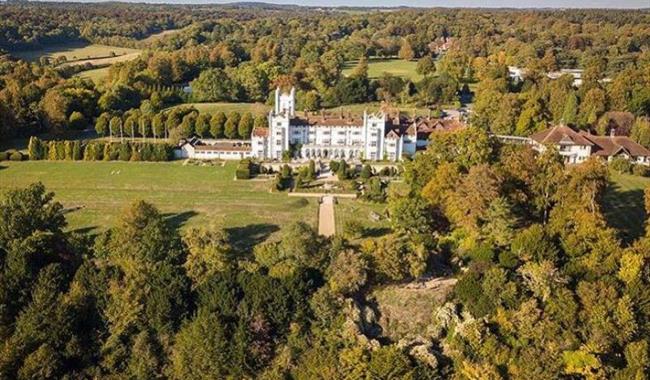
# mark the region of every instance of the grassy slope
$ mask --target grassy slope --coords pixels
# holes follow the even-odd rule
[[[157,40],[168,37],[181,31],[183,29],[168,29],[170,30],[165,30],[151,35],[139,41],[144,43],[146,43],[145,44],[154,42]]]
[[[417,65],[417,61],[406,61],[401,59],[387,58],[389,59],[375,58],[370,58],[368,66],[368,74],[369,78],[376,78],[380,77],[385,73],[390,73],[390,74],[414,81],[418,81],[421,77],[415,70]],[[358,61],[350,61],[345,64],[343,72],[344,75],[349,75],[354,69]]]
[[[118,56],[136,53],[140,53],[140,49],[136,49],[103,45],[78,43],[72,43],[63,45],[49,46],[42,49],[36,50],[12,53],[15,56],[25,60],[29,60],[33,61],[38,59],[43,56],[54,58],[61,56],[65,56],[68,61],[87,60],[89,59],[110,57],[114,53]]]
[[[644,189],[650,185],[650,178],[645,178],[636,176],[616,174],[614,172],[611,176],[611,183],[605,194],[603,208],[608,223],[621,231],[621,236],[625,241],[629,242],[642,235],[644,230],[644,222],[646,218],[644,207]]]
[[[103,68],[94,69],[83,71],[74,75],[89,79],[93,81],[96,84],[100,83],[103,79],[107,77],[110,67],[101,67]]]
[[[100,230],[115,223],[121,210],[136,199],[143,199],[153,203],[178,227],[210,223],[231,228],[236,235],[254,235],[261,232],[274,232],[282,225],[292,221],[302,220],[316,226],[316,200],[311,198],[305,206],[301,199],[287,197],[286,193],[269,193],[270,182],[264,181],[233,181],[236,163],[230,162],[224,167],[194,166],[183,166],[180,162],[166,163],[90,162],[40,162],[3,163],[0,172],[0,191],[16,187],[22,187],[37,181],[43,182],[48,189],[56,193],[56,199],[72,210],[67,216],[71,229],[83,228]]]

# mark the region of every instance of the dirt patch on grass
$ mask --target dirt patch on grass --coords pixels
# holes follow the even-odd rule
[[[382,335],[395,341],[403,338],[412,337],[423,334],[431,323],[434,309],[442,305],[453,288],[457,280],[452,278],[437,278],[424,281],[415,282],[407,284],[386,286],[375,290],[368,297],[370,301],[375,303],[379,316],[379,324],[382,329]]]

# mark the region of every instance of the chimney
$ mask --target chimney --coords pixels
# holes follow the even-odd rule
[[[321,107],[320,113],[322,121],[326,120],[325,119],[324,111]]]

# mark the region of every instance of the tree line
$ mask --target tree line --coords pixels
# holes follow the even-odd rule
[[[648,339],[650,312],[647,306],[650,234],[621,239],[620,231],[610,227],[603,212],[603,192],[609,186],[607,166],[595,158],[566,168],[559,153],[550,149],[540,154],[525,146],[502,145],[479,128],[472,127],[456,132],[434,135],[428,149],[405,164],[402,183],[393,183],[385,192],[390,228],[381,234],[359,227],[366,223],[359,214],[334,238],[321,238],[309,225],[299,222],[285,225],[274,239],[254,240],[245,232],[246,246],[230,230],[207,226],[177,230],[149,203],[137,201],[126,208],[115,226],[97,234],[67,232],[63,206],[40,184],[7,192],[0,201],[0,296],[1,376],[8,378],[61,377],[200,378],[251,377],[264,379],[345,378],[412,379],[461,378],[501,379],[512,378],[642,378],[650,367]],[[380,328],[376,315],[383,307],[373,290],[423,278],[450,274],[458,281],[443,303],[422,305],[432,317],[396,341],[388,325]],[[313,176],[308,165],[302,178]],[[239,169],[251,169],[244,161]]]
[[[121,115],[117,114],[113,116],[107,112],[100,114],[95,123],[95,131],[101,136],[134,138],[139,137],[147,137],[176,140],[196,135],[202,138],[250,139],[253,128],[267,128],[267,121],[264,115],[253,116],[251,112],[240,113],[233,111],[227,114],[222,111],[212,113],[200,113],[193,107],[175,107],[169,110],[164,110],[156,113],[143,111],[142,108],[129,110]]]
[[[60,160],[75,161],[79,160],[92,161],[168,161],[174,159],[174,146],[166,143],[128,142],[130,141],[114,142],[83,142],[79,140],[75,140],[43,141],[36,137],[31,137],[28,146],[28,156],[29,160],[46,160],[55,161]]]
[[[647,55],[649,33],[643,21],[646,12],[581,10],[558,12],[532,11],[525,12],[477,10],[408,10],[350,15],[342,12],[256,8],[236,9],[219,6],[207,6],[200,12],[193,12],[193,6],[134,5],[135,16],[127,15],[128,5],[120,5],[109,19],[126,26],[143,11],[151,8],[153,19],[165,14],[188,27],[153,44],[151,49],[136,60],[112,65],[106,82],[99,87],[48,64],[17,62],[4,58],[0,65],[0,133],[4,136],[26,136],[45,131],[59,131],[93,124],[102,112],[125,112],[148,103],[167,106],[184,100],[176,93],[156,90],[163,87],[191,84],[193,100],[268,102],[269,93],[276,87],[297,86],[299,108],[309,110],[370,101],[384,101],[394,104],[416,104],[431,107],[471,100],[473,84],[477,83],[475,96],[476,124],[494,131],[522,134],[542,128],[548,122],[561,120],[585,128],[606,129],[610,112],[629,112],[638,117],[648,116]],[[396,55],[406,60],[417,59],[421,79],[414,81],[391,75],[368,78],[368,58]],[[6,6],[7,22],[17,24],[21,12],[29,8],[28,14],[57,14],[51,25],[58,25],[63,15],[79,8],[107,10],[101,5],[29,5]],[[543,74],[561,68],[584,68],[584,85],[575,90],[565,79],[550,81]],[[510,64],[529,70],[524,83],[512,83],[505,71]],[[349,61],[357,61],[357,66],[349,76],[342,74]],[[87,29],[100,28],[102,18],[95,18]]]

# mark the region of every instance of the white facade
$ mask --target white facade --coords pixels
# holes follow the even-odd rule
[[[583,162],[588,159],[591,154],[591,146],[587,145],[581,145],[570,142],[564,143],[560,142],[559,144],[555,144],[554,146],[562,157],[565,163],[571,164],[575,164]],[[532,143],[535,150],[542,152],[546,150],[546,145],[538,143],[533,140]]]
[[[293,87],[289,93],[281,93],[279,87],[275,92],[275,102],[273,110],[269,112],[268,119],[269,124],[267,136],[252,134],[253,156],[262,159],[282,159],[283,152],[295,149],[298,157],[306,159],[317,158],[383,160],[397,161],[401,159],[402,154],[414,155],[416,135],[403,136],[395,132],[386,134],[387,118],[384,113],[368,114],[365,110],[361,117],[354,118],[349,115],[345,116],[305,115],[301,117],[296,116],[295,107],[295,91]]]
[[[240,160],[244,158],[249,158],[253,156],[250,142],[241,140],[200,140],[196,138],[181,142],[175,152],[176,158],[188,158],[206,160],[216,159],[227,160]]]
[[[238,159],[252,157],[262,160],[282,160],[286,152],[293,152],[296,159],[332,159],[386,161],[399,161],[405,156],[413,156],[418,151],[427,147],[430,133],[451,131],[463,126],[457,120],[424,118],[404,119],[397,116],[390,119],[382,112],[370,114],[364,111],[361,116],[344,115],[341,111],[338,115],[310,114],[297,115],[295,108],[295,90],[291,89],[290,93],[281,93],[279,87],[275,92],[273,109],[268,113],[268,128],[254,128],[250,140],[203,140],[195,137],[191,139],[181,141],[175,154],[179,158],[215,159]]]

